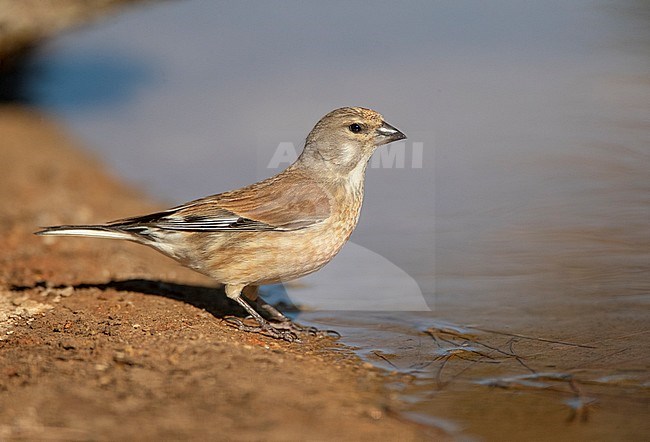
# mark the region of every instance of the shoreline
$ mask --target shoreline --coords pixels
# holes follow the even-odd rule
[[[48,117],[30,108],[13,105],[0,106],[0,143],[5,160],[0,165],[1,187],[0,236],[0,437],[5,438],[58,438],[65,439],[164,438],[293,439],[385,439],[420,440],[445,437],[443,433],[405,421],[399,416],[400,404],[387,388],[387,374],[358,358],[351,350],[329,338],[305,338],[301,344],[281,342],[258,334],[239,332],[222,320],[225,315],[240,313],[222,296],[214,296],[213,282],[144,247],[123,241],[103,241],[81,238],[41,238],[31,234],[40,226],[62,223],[103,222],[160,208],[104,171],[102,164],[88,154]]]

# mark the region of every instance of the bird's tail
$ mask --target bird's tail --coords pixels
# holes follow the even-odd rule
[[[136,236],[133,233],[117,229],[113,227],[104,225],[62,225],[60,226],[54,226],[43,228],[35,233],[36,235],[49,236],[74,236],[91,237],[112,239],[137,240]]]

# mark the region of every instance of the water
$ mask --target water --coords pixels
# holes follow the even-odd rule
[[[368,172],[363,214],[351,246],[327,268],[307,280],[285,287],[289,300],[305,307],[298,320],[336,329],[369,360],[409,377],[396,377],[395,390],[412,402],[409,418],[443,427],[457,437],[547,439],[637,439],[648,432],[648,321],[650,237],[650,10],[645,2],[409,2],[398,5],[354,3],[343,6],[270,3],[244,5],[189,1],[140,8],[97,26],[63,36],[47,45],[35,60],[28,89],[34,101],[57,116],[117,173],[168,205],[241,186],[276,173],[269,165],[278,148],[297,149],[312,125],[329,110],[349,104],[372,107],[409,136],[406,144],[385,153],[404,154],[404,166],[386,156]]]

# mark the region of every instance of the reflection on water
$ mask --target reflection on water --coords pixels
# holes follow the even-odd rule
[[[273,173],[265,168],[280,143],[298,144],[321,114],[345,104],[374,106],[424,148],[422,167],[369,169],[364,213],[352,241],[385,257],[381,265],[358,265],[364,257],[342,255],[339,264],[351,273],[340,283],[324,281],[291,287],[304,305],[336,289],[336,301],[379,299],[400,302],[399,271],[394,278],[381,271],[396,265],[416,280],[432,313],[305,310],[299,320],[336,329],[368,359],[400,374],[393,388],[412,401],[411,418],[443,427],[451,434],[499,439],[505,434],[517,439],[636,439],[647,432],[649,322],[647,312],[650,288],[650,85],[648,4],[630,1],[614,5],[583,1],[537,3],[505,2],[489,7],[480,2],[424,3],[394,9],[387,3],[378,15],[356,3],[340,10],[319,5],[282,11],[261,3],[258,8],[202,2],[181,2],[138,11],[106,25],[58,40],[40,55],[33,96],[59,115],[126,178],[176,202],[243,185]],[[86,98],[111,96],[115,99],[74,100],[81,80]]]

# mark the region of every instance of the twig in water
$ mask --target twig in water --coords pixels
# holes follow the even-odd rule
[[[524,335],[513,333],[504,332],[496,330],[482,328],[476,327],[471,327],[480,331],[497,334],[525,339],[558,344],[575,347],[595,349],[597,347],[589,345],[583,344],[572,343],[568,342],[537,337]]]

